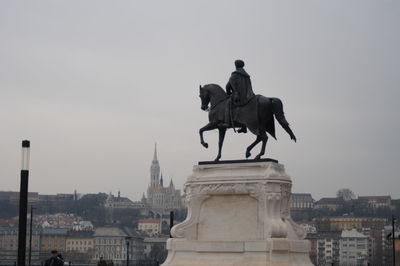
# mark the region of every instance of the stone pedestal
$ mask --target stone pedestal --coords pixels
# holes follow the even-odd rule
[[[163,266],[235,266],[312,265],[309,256],[310,245],[308,240],[303,240],[305,236],[304,230],[291,220],[289,209],[289,203],[291,192],[291,179],[285,172],[283,165],[273,162],[241,162],[243,163],[211,164],[194,166],[193,174],[188,178],[184,188],[187,195],[188,215],[185,221],[173,227],[171,233],[173,237],[167,241],[168,256]]]

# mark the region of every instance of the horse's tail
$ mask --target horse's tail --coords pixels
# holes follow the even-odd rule
[[[290,136],[292,140],[296,141],[296,138],[287,121],[284,114],[282,101],[280,99],[276,98],[271,98],[272,105],[272,109],[276,119],[283,128]]]

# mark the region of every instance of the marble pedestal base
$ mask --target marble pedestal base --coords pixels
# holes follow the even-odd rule
[[[185,221],[173,227],[171,233],[173,237],[167,241],[168,256],[163,266],[233,266],[312,265],[309,258],[310,243],[304,239],[305,235],[304,230],[292,221],[289,211],[289,204],[291,192],[291,181],[289,176],[285,173],[283,165],[272,162],[246,162],[244,163],[214,164],[194,166],[193,174],[189,178],[185,185],[186,198],[188,206],[188,215]]]

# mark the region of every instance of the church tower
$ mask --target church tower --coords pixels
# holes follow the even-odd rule
[[[160,168],[159,163],[157,157],[157,149],[156,144],[155,144],[153,160],[152,159],[152,164],[150,168],[151,181],[150,186],[153,187],[157,187],[160,183],[159,177],[160,175]]]

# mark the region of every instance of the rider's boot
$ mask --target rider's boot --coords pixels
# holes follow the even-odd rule
[[[238,131],[238,133],[247,133],[247,127],[246,126],[242,126]]]

